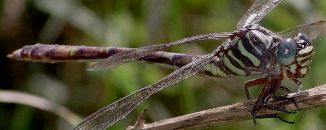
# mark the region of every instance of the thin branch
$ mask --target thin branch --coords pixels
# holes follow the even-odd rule
[[[199,128],[203,128],[212,126],[216,126],[228,123],[251,119],[250,111],[255,101],[251,100],[252,101],[248,101],[231,105],[205,110],[189,114],[177,117],[166,119],[152,123],[143,124],[143,127],[141,128],[138,127],[137,129],[145,130],[153,129],[158,130],[182,129]],[[299,93],[294,93],[288,94],[288,97],[294,97],[298,105],[302,110],[309,109],[326,105],[326,84],[318,86]],[[275,104],[280,104],[285,105],[286,109],[290,111],[295,111],[296,107],[292,103],[285,101],[274,102]],[[256,115],[271,114],[275,114],[280,112],[269,110],[263,109]],[[133,126],[129,126],[128,129],[132,129]]]
[[[6,90],[0,89],[0,103],[13,103],[22,104],[33,107],[43,110],[51,112],[57,115],[65,120],[73,126],[75,126],[83,119],[65,107],[61,105],[41,97],[27,93],[23,92],[8,90]]]

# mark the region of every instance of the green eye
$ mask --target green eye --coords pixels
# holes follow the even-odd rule
[[[297,46],[296,42],[292,39],[288,38],[289,39],[282,40],[279,45],[278,47],[277,54],[277,59],[279,64],[284,65],[288,65],[294,62],[295,61],[295,57],[297,52]]]

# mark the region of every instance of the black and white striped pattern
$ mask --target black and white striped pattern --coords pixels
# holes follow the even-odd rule
[[[223,54],[221,55],[219,64],[211,64],[206,67],[206,70],[210,72],[213,76],[224,77],[228,77],[236,75],[243,76],[250,75],[254,73],[260,73],[258,72],[254,72],[249,68],[266,68],[270,61],[271,53],[270,49],[273,41],[273,36],[270,35],[259,30],[250,30],[242,37],[235,37],[232,42],[233,46]]]

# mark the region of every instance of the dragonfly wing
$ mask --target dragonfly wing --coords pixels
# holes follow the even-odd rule
[[[237,25],[237,29],[240,30],[245,29],[246,26],[255,24],[259,22],[265,15],[280,3],[284,0],[256,0],[252,5],[247,11],[245,14],[238,23]]]
[[[326,31],[326,21],[318,21],[316,22],[315,22],[308,24],[298,26],[291,29],[286,30],[278,33],[282,38],[287,38],[295,36],[298,33],[302,32],[306,34],[311,41],[312,41],[323,35],[325,35]]]
[[[216,53],[214,51],[213,53],[203,56],[197,60],[194,61],[180,68],[153,84],[143,88],[109,105],[94,113],[82,121],[75,129],[104,129],[109,127],[118,121],[126,116],[137,106],[142,102],[153,94],[163,89],[175,84],[196,74],[201,70],[209,63],[211,62]]]
[[[92,65],[87,68],[90,72],[91,71],[99,69],[109,69],[120,65],[131,61],[136,60],[142,57],[152,54],[156,52],[164,49],[164,46],[156,45],[158,46],[150,46],[141,48],[137,48],[119,53],[116,54],[110,57],[104,59]]]
[[[172,42],[156,45],[138,48],[123,52],[114,55],[101,61],[90,66],[88,69],[89,70],[99,69],[110,68],[129,62],[138,59],[147,55],[151,54],[169,47],[178,45],[188,43],[195,41],[206,40],[218,40],[228,38],[233,35],[235,35],[231,32],[223,32],[219,33],[214,33],[202,34],[189,37],[185,38]]]

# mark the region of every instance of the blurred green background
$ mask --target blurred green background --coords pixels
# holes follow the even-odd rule
[[[85,117],[105,106],[137,90],[158,80],[173,71],[153,64],[141,63],[129,63],[110,70],[104,70],[90,72],[86,70],[88,63],[71,62],[50,64],[45,63],[20,62],[7,59],[6,54],[25,45],[39,43],[73,45],[136,47],[150,45],[179,39],[188,36],[204,33],[212,32],[233,31],[238,21],[251,4],[251,0],[104,0],[1,0],[0,31],[1,67],[0,71],[1,89],[22,91],[36,95],[63,105],[81,117]],[[112,129],[124,129],[135,122],[138,115],[144,108],[148,109],[146,113],[146,121],[151,122],[220,106],[236,103],[245,100],[242,84],[253,77],[239,77],[224,79],[211,79],[199,76],[195,76],[156,94],[136,108],[130,115],[115,124]],[[281,31],[302,24],[326,18],[326,0],[286,0],[262,20],[261,24],[274,31]],[[27,106],[18,104],[0,103],[0,129],[7,130],[52,129],[70,129],[73,127],[54,114]],[[290,120],[296,120],[296,124],[290,125],[275,119],[269,119],[259,120],[259,124],[255,128],[251,120],[238,122],[208,129],[224,129],[235,130],[239,129],[290,130],[319,130],[326,129],[326,109],[324,107],[301,111],[294,115],[281,115]],[[326,41],[318,38],[314,43],[316,50],[310,72],[303,80],[304,89],[306,89],[326,83],[324,75],[326,71]],[[205,54],[214,49],[219,43],[209,41],[185,46],[180,46],[169,49],[168,51],[196,54]],[[259,87],[252,89],[252,95],[258,95]],[[296,89],[294,84],[284,81],[292,90]]]

